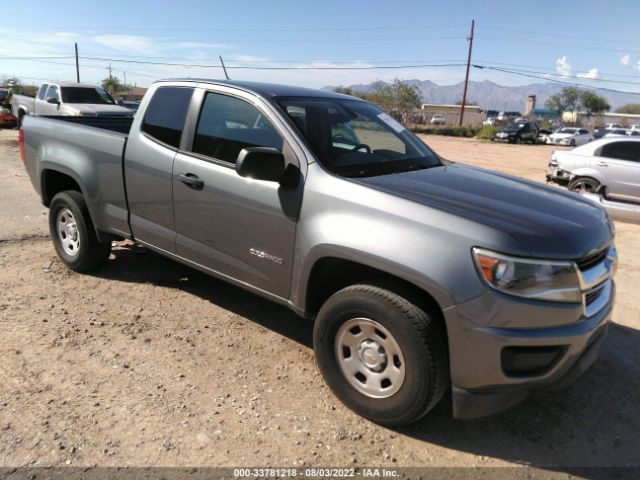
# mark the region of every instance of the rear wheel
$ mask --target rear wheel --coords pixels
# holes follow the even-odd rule
[[[111,242],[105,243],[99,242],[85,202],[82,194],[76,191],[67,191],[56,194],[50,204],[49,217],[50,236],[58,255],[67,266],[75,271],[82,272],[94,269],[103,263],[108,259],[111,249]]]
[[[573,180],[569,185],[568,189],[573,192],[580,194],[589,193],[597,193],[600,183],[596,180],[592,178],[588,177],[580,177]]]
[[[445,392],[449,382],[446,336],[434,313],[425,311],[397,294],[379,287],[368,285],[353,285],[337,292],[322,306],[314,326],[314,348],[318,365],[327,383],[339,399],[355,412],[380,424],[391,426],[405,425],[421,418],[439,402]]]
[[[20,110],[18,113],[17,122],[17,128],[21,128],[22,126],[23,118],[25,114],[24,111]]]
[[[572,139],[570,143],[571,148],[572,147],[575,147],[576,145],[576,140],[574,139]]]

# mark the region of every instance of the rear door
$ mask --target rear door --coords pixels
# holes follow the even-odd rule
[[[160,86],[155,91],[145,110],[144,117],[141,122],[134,122],[127,145],[125,163],[125,178],[132,233],[136,240],[171,253],[175,253],[175,227],[173,207],[173,183],[172,178],[173,162],[180,144],[185,121],[194,89],[186,86]]]
[[[607,192],[608,196],[621,200],[627,201],[640,202],[640,142],[622,140],[609,143],[601,147],[599,156],[594,159],[596,168],[604,171],[607,179]]]
[[[293,169],[301,165],[287,138],[283,124],[264,102],[251,94],[220,86],[220,90],[200,90],[202,108],[194,108],[192,141],[175,158],[173,183],[177,254],[224,277],[255,288],[281,298],[288,298],[290,286],[296,225],[300,206],[303,184],[301,179],[296,187],[286,187],[274,182],[258,181],[241,177],[235,172],[235,161],[242,148],[253,146],[273,147],[281,150]]]

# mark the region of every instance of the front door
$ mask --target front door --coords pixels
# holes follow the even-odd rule
[[[612,198],[625,201],[640,202],[640,142],[621,140],[609,143],[603,146],[599,157],[594,157],[595,163],[606,176],[607,195]]]
[[[288,298],[292,266],[296,224],[301,200],[302,181],[295,187],[287,187],[274,182],[258,181],[241,177],[235,172],[235,161],[242,148],[256,146],[277,148],[283,152],[288,162],[297,164],[298,160],[265,112],[246,99],[231,95],[208,91],[204,97],[191,148],[176,155],[173,172],[173,188],[177,254],[225,277],[283,298]]]

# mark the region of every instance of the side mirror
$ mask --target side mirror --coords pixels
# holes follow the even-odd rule
[[[50,104],[58,104],[60,103],[58,99],[56,97],[50,96],[46,98],[46,102]]]
[[[236,172],[243,177],[266,181],[279,182],[283,182],[285,175],[285,160],[282,152],[274,148],[264,147],[248,147],[241,150],[237,158],[235,166]]]

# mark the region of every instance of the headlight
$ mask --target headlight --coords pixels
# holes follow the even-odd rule
[[[538,300],[562,302],[573,302],[577,303],[581,301],[581,295],[577,271],[573,263],[568,261],[553,261],[528,259],[510,256],[478,248],[473,248],[473,257],[481,277],[493,288],[506,294]]]

